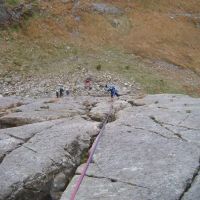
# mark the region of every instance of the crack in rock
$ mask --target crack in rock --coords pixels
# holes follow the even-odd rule
[[[18,140],[23,140],[21,141],[25,142],[27,141],[23,138],[7,133],[4,133],[4,134],[14,138]]]
[[[120,183],[121,183],[135,187],[138,187],[150,190],[150,188],[136,184],[129,182],[124,181],[114,178],[113,178],[102,176],[88,175],[89,174],[85,175],[86,177],[93,178],[102,179],[106,179],[113,183],[119,182]],[[80,173],[76,173],[76,175],[82,175]]]
[[[123,124],[123,125],[134,128],[134,129],[138,130],[142,130],[147,131],[151,133],[155,134],[167,139],[179,139],[177,137],[181,138],[180,137],[180,134],[174,133],[172,133],[176,136],[178,136],[173,138],[174,137],[168,137],[156,131],[150,130],[140,127],[135,127],[128,124]],[[168,130],[166,126],[165,129],[167,129]],[[168,131],[173,132],[171,130]]]
[[[160,121],[153,116],[150,116],[150,119],[157,124],[158,124],[162,127],[169,131],[174,135],[180,139],[185,142],[187,142],[189,141],[184,138],[178,133],[177,133],[165,126],[165,123]]]
[[[39,153],[37,151],[31,148],[24,145],[21,147],[23,147],[35,153]]]
[[[190,114],[188,114],[184,119],[179,122],[176,126],[179,126],[184,122],[190,117]]]
[[[26,139],[21,138],[11,134],[7,133],[4,133],[7,135],[16,139],[23,141],[22,143],[21,143],[13,149],[9,151],[4,155],[6,156],[1,157],[0,161],[0,165],[6,157],[8,155],[17,149],[21,147],[27,148],[28,149],[36,153],[38,153],[38,152],[34,150],[29,147],[25,146],[24,144],[28,143],[29,141],[30,140],[36,135],[42,132],[52,128],[53,127],[60,124],[64,123],[63,121],[61,122],[59,122],[52,125],[43,129],[32,134],[32,136]]]
[[[70,149],[73,155],[70,155],[70,153],[64,149],[70,156],[74,156],[74,159],[78,159],[80,160],[76,162],[71,160],[71,162],[64,163],[64,161],[60,162],[55,161],[55,160],[47,155],[46,155],[52,162],[52,166],[54,167],[49,170],[48,170],[47,174],[37,174],[33,177],[29,177],[21,183],[21,186],[17,185],[14,188],[12,192],[7,199],[13,199],[13,197],[18,197],[16,196],[20,195],[20,198],[24,198],[30,196],[31,191],[36,197],[32,196],[32,198],[43,199],[59,199],[61,194],[67,186],[66,184],[69,183],[70,180],[73,176],[77,167],[80,163],[79,164],[82,154],[83,150],[79,147],[79,142],[83,142],[82,140],[78,139],[79,141],[72,144],[71,149]],[[60,173],[64,173],[65,179],[63,185],[65,182],[65,186],[61,191],[57,191],[57,186],[55,182],[54,184],[55,177]],[[31,151],[35,153],[40,153],[24,145],[22,147],[26,148]],[[78,150],[76,150],[72,148],[76,148],[77,146]],[[20,190],[19,192],[19,188],[24,188]],[[39,195],[40,197],[36,196]]]
[[[173,138],[165,136],[155,131],[149,130],[143,128],[137,127],[132,127],[135,128],[137,130],[142,130],[147,131],[151,133],[153,133],[167,139],[173,139]]]
[[[184,128],[189,130],[200,131],[200,129],[196,128],[193,128],[181,125],[175,125],[170,123],[162,122],[163,124],[168,125],[175,127],[177,127]]]
[[[194,172],[192,178],[186,181],[186,184],[184,189],[182,193],[178,199],[178,200],[182,200],[184,196],[191,188],[200,171],[200,158],[199,161],[199,165]]]

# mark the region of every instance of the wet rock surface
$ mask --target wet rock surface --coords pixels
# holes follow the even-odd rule
[[[170,95],[165,94],[161,95],[148,95],[142,100],[127,100],[134,102],[115,114],[115,121],[107,124],[104,134],[101,139],[94,157],[76,197],[77,200],[87,200],[91,199],[112,200],[128,200],[132,199],[137,200],[145,199],[180,200],[198,200],[200,196],[199,184],[200,158],[200,148],[199,143],[200,125],[199,121],[200,111],[200,99],[182,95]],[[77,169],[76,174],[63,194],[61,200],[65,200],[69,199],[71,192],[83,168],[83,165]],[[97,108],[99,106],[106,111],[108,106],[100,104],[96,104],[97,107],[90,111],[96,113],[96,115],[101,114]]]

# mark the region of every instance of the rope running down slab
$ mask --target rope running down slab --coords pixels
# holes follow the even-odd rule
[[[101,130],[100,129],[99,133],[92,146],[90,154],[85,167],[84,168],[74,188],[73,189],[72,194],[71,192],[70,200],[75,200],[75,197],[83,180],[85,176],[90,163],[91,163],[92,159],[96,149],[101,137],[102,136],[106,125],[110,116],[111,116],[113,107],[113,103],[111,103],[110,109],[109,113],[108,113],[106,118],[103,123]]]

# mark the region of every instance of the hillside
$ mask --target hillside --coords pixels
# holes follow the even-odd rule
[[[20,23],[5,28],[0,31],[0,44],[2,48],[0,50],[0,64],[2,76],[12,76],[4,73],[7,71],[16,71],[23,72],[23,77],[32,74],[52,72],[57,73],[64,70],[68,70],[81,65],[90,70],[95,70],[97,65],[101,65],[103,70],[119,74],[126,79],[139,82],[146,92],[150,93],[167,92],[184,93],[192,95],[200,95],[200,81],[199,77],[200,71],[200,4],[199,0],[178,0],[174,1],[170,0],[163,1],[155,0],[137,0],[133,1],[129,0],[110,0],[105,1],[101,0],[95,1],[90,0],[80,1],[60,0],[42,1],[36,0],[32,3],[28,1],[16,0],[10,0],[5,2],[9,9],[15,8],[22,3],[26,5],[32,6],[33,10],[31,16],[24,15],[19,19]]]

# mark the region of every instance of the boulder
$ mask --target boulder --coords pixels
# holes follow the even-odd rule
[[[129,107],[129,104],[125,101],[119,100],[115,100],[114,103],[106,101],[101,101],[103,102],[98,103],[93,107],[89,113],[89,117],[93,120],[101,122],[107,117],[108,113],[110,113],[112,119],[109,120],[113,121],[115,118],[115,113],[127,107]]]

